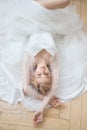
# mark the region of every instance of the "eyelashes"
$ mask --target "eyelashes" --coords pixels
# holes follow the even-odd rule
[[[49,64],[47,66],[49,70],[50,72],[51,70],[51,68]]]

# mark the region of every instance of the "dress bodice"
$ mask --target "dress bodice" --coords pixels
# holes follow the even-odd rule
[[[39,32],[38,34],[36,33],[31,36],[28,44],[26,50],[28,51],[26,52],[30,52],[28,53],[34,56],[43,49],[44,49],[48,52],[53,56],[54,56],[57,51],[55,44],[55,43],[51,34],[52,33],[46,32]]]

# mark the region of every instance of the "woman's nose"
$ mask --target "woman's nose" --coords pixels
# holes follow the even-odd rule
[[[41,67],[41,70],[44,71],[45,71],[45,67]]]

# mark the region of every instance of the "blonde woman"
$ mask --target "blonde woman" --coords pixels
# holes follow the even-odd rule
[[[32,33],[32,37],[31,35],[30,40],[26,49],[25,58],[24,56],[23,75],[23,91],[25,95],[42,100],[42,105],[41,103],[40,109],[37,110],[34,115],[34,123],[36,124],[42,121],[42,118],[45,107],[49,104],[53,107],[57,107],[61,104],[59,100],[54,94],[55,91],[58,86],[58,55],[54,40],[53,39],[52,35],[48,32],[42,32],[33,34]]]

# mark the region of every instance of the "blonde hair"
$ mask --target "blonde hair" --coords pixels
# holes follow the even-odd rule
[[[51,88],[52,81],[50,77],[50,80],[49,78],[47,82],[39,83],[36,81],[35,76],[32,76],[31,81],[32,86],[34,86],[38,92],[44,95],[48,95],[47,94]]]

